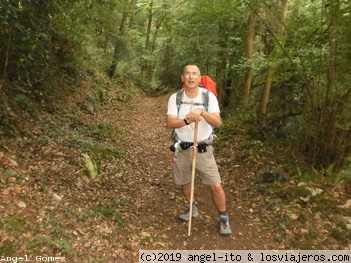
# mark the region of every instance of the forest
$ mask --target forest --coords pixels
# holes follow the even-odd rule
[[[24,110],[33,103],[48,110],[58,103],[62,96],[86,92],[82,87],[79,92],[75,82],[97,72],[102,72],[118,83],[128,87],[134,86],[146,91],[179,87],[179,71],[187,63],[196,62],[204,74],[210,75],[217,83],[220,102],[228,117],[233,116],[241,121],[252,122],[256,136],[261,140],[278,140],[292,145],[293,150],[302,155],[311,166],[319,170],[348,174],[350,170],[350,71],[351,48],[348,41],[351,34],[348,24],[351,5],[350,1],[291,1],[241,1],[237,0],[215,1],[202,0],[190,1],[109,1],[17,1],[3,0],[1,7],[0,55],[1,97],[0,103],[2,135],[16,133],[16,110]]]
[[[331,178],[335,183],[343,181],[351,184],[351,36],[351,0],[118,0],[1,0],[0,11],[0,143],[0,152],[9,151],[10,142],[21,144],[16,138],[26,136],[25,128],[43,112],[54,115],[79,108],[91,113],[104,102],[105,94],[113,88],[119,92],[118,102],[124,102],[141,93],[151,97],[173,92],[181,87],[180,73],[186,64],[193,63],[199,65],[202,75],[208,75],[217,82],[218,97],[224,121],[223,136],[235,137],[235,127],[246,126],[249,137],[266,145],[285,146],[317,178]],[[5,189],[6,183],[2,182],[0,187]]]

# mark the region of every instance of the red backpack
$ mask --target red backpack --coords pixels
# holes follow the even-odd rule
[[[216,82],[213,80],[207,75],[203,75],[202,77],[201,75],[201,81],[200,79],[199,85],[201,88],[205,88],[215,94],[215,96],[218,96],[216,88]],[[184,85],[181,87],[184,88]]]

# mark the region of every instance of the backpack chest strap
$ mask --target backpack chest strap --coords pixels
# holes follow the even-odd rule
[[[197,106],[205,106],[205,103],[194,102],[186,101],[181,101],[181,104],[189,104]]]
[[[180,108],[182,104],[191,104],[197,106],[204,106],[204,108],[207,112],[209,104],[209,93],[207,89],[203,88],[201,88],[202,93],[203,101],[202,103],[186,101],[182,101],[183,96],[184,92],[184,89],[178,91],[177,94],[176,98],[177,110],[177,116],[179,116],[179,114]]]

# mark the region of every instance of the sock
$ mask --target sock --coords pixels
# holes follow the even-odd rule
[[[227,212],[225,211],[219,211],[219,215],[222,216],[220,215],[224,216],[228,216]]]

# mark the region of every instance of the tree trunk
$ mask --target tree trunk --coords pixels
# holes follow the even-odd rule
[[[256,11],[252,9],[251,9],[248,20],[248,31],[245,42],[245,58],[247,62],[249,62],[253,55],[254,46],[255,30],[256,23],[257,19]],[[241,91],[241,101],[244,106],[247,106],[251,89],[253,70],[251,66],[247,66],[245,69],[244,79],[244,83],[243,87]]]
[[[109,78],[113,78],[116,68],[121,56],[122,52],[124,52],[127,48],[127,30],[128,20],[130,17],[131,12],[134,8],[137,2],[137,0],[131,0],[130,4],[126,11],[122,13],[124,14],[123,15],[121,23],[118,34],[118,38],[115,44],[115,47],[111,65],[110,66],[107,71]]]
[[[326,101],[326,105],[327,107],[332,105],[334,100],[335,100],[334,95],[335,97],[335,73],[337,46],[337,28],[336,30],[337,25],[335,25],[335,15],[337,14],[337,10],[341,7],[336,2],[329,4],[331,5],[329,17],[330,20],[329,23],[328,29],[329,53],[327,71],[327,86]]]
[[[12,27],[11,25],[6,28],[5,26],[5,31],[9,32],[8,33],[8,37],[6,45],[6,51],[4,55],[5,56],[4,61],[4,65],[2,75],[2,79],[5,80],[6,80],[7,76],[7,69],[9,61],[10,47],[11,41]],[[1,87],[0,85],[0,89],[1,91]]]
[[[217,91],[218,89],[218,99],[219,101],[224,107],[228,105],[228,101],[230,96],[231,95],[227,93],[228,89],[226,89],[227,85],[227,75],[228,53],[228,41],[227,37],[224,33],[219,41],[220,51],[218,52],[218,56],[219,60],[216,67]],[[229,26],[227,22],[223,21],[219,24],[219,28],[220,32],[228,32],[229,30]]]
[[[150,53],[153,55],[156,49],[156,39],[157,41],[159,31],[166,17],[166,15],[164,15],[158,19],[155,24],[155,29],[150,42]],[[152,81],[154,73],[155,63],[154,61],[150,61],[150,62],[147,68],[147,79],[150,83]]]
[[[330,116],[330,121],[325,127],[324,133],[329,135],[325,138],[328,142],[324,148],[325,155],[330,157],[332,153],[336,151],[335,146],[337,138],[337,131],[338,119],[337,113],[335,109],[335,69],[337,46],[337,41],[333,34],[335,29],[331,24],[329,32],[329,45],[330,47],[329,52],[329,56],[327,70],[327,82],[326,105],[325,110],[327,116]],[[327,164],[333,160],[326,160]],[[333,17],[331,22],[333,24]]]
[[[272,85],[273,76],[275,72],[274,66],[274,62],[273,64],[269,65],[267,69],[267,73],[265,83],[263,88],[261,100],[257,118],[261,121],[262,121],[265,116],[267,113],[267,108],[269,100],[271,87]],[[274,31],[276,31],[279,35],[283,34],[285,30],[284,25],[284,21],[285,23],[288,8],[289,4],[289,0],[284,0],[282,4],[281,14],[282,14],[280,23],[282,25],[274,28],[279,28],[276,30],[272,30],[274,35]],[[271,52],[272,54],[274,51],[274,45],[273,48]]]
[[[152,80],[151,67],[152,69],[151,63],[152,65],[151,59],[151,57],[150,59],[152,53],[151,50],[151,43],[150,45],[151,39],[151,32],[153,17],[153,6],[154,2],[155,1],[151,0],[149,4],[148,20],[147,27],[146,37],[145,48],[145,54],[147,55],[146,58],[144,58],[142,66],[142,74],[146,79],[149,82],[153,81]]]
[[[273,65],[269,65],[267,69],[267,74],[265,80],[264,87],[262,91],[260,105],[258,113],[258,119],[261,120],[264,118],[267,113],[267,107],[269,102],[270,92],[270,88],[271,90],[273,76],[275,71]]]
[[[324,119],[329,119],[324,126],[325,127],[323,131],[320,131],[325,135],[316,139],[319,140],[324,137],[325,142],[322,147],[321,152],[325,163],[329,163],[333,161],[339,150],[335,148],[336,142],[342,138],[337,137],[338,127],[338,117],[343,111],[337,104],[335,96],[336,96],[335,91],[335,72],[337,55],[338,43],[337,29],[338,25],[336,17],[340,8],[339,4],[333,1],[330,5],[329,18],[328,35],[329,45],[329,55],[328,60],[326,81],[327,85],[325,113]]]

